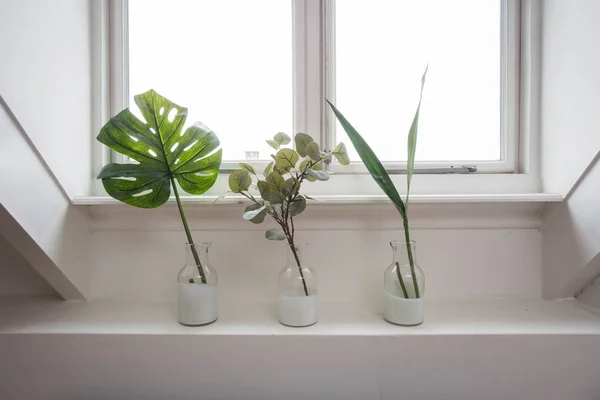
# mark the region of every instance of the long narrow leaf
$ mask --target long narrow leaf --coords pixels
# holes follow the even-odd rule
[[[420,95],[418,106],[409,131],[407,148],[408,150],[407,173],[407,192],[406,197],[405,206],[408,207],[408,202],[409,198],[410,188],[414,168],[418,129],[419,117],[423,91],[424,86],[427,72],[429,66],[427,66],[422,76],[421,82],[421,86]]]
[[[327,102],[352,142],[361,159],[376,182],[393,203],[401,215],[404,220],[406,218],[405,207],[403,202],[387,172],[374,152],[362,137],[356,130],[334,105],[326,99]]]

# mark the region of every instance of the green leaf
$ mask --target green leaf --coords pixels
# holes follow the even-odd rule
[[[316,171],[321,171],[323,168],[321,164],[322,163],[314,163],[309,159],[311,158],[307,158],[302,161],[302,162],[299,167],[300,171],[303,172],[312,164],[311,170],[312,169]],[[317,179],[309,175],[308,174],[307,179],[310,182],[315,182]]]
[[[252,184],[252,180],[248,172],[244,170],[234,170],[230,175],[228,180],[229,184],[230,190],[235,193],[240,193],[243,191],[247,191],[251,184]]]
[[[305,157],[308,155],[307,152],[307,147],[310,143],[314,142],[313,138],[309,135],[304,133],[297,133],[294,138],[296,146],[296,150],[301,157]]]
[[[291,138],[286,134],[282,132],[279,132],[274,136],[273,141],[276,142],[279,146],[288,144],[291,142]]]
[[[418,106],[416,111],[409,131],[408,138],[408,144],[407,148],[408,150],[407,173],[407,190],[405,207],[408,207],[408,200],[410,191],[410,187],[412,179],[414,168],[418,128],[420,109],[425,81],[428,68],[427,66],[422,76],[421,82],[421,86],[420,95]]]
[[[270,191],[269,184],[265,181],[259,181],[257,184],[261,197],[264,201],[269,201],[270,197]]]
[[[245,212],[243,215],[243,219],[251,221],[252,220],[253,220],[259,216],[259,214],[263,213],[262,220],[260,221],[261,223],[263,219],[264,221],[264,216],[265,212],[264,211],[266,207],[265,205],[254,204],[247,207]]]
[[[263,222],[265,218],[266,214],[266,210],[264,209],[258,213],[255,217],[249,220],[251,222],[257,224],[259,224]],[[256,204],[252,204],[248,206],[247,206],[245,210],[245,214],[244,215],[249,212],[259,209],[262,207],[266,207],[266,205]]]
[[[314,142],[308,144],[306,149],[307,151],[307,155],[314,161],[320,161],[321,159],[321,154],[320,149],[318,143]]]
[[[320,181],[325,181],[329,180],[329,174],[325,171],[319,171],[312,169],[309,168],[307,171],[310,177]]]
[[[270,229],[266,231],[265,235],[266,239],[271,240],[277,240],[279,241],[287,239],[284,233],[276,229]]]
[[[285,182],[285,186],[284,188],[285,192],[284,194],[288,195],[293,189],[296,193],[299,189],[296,184],[298,182],[296,178],[292,177],[290,178],[288,178]]]
[[[274,162],[270,162],[265,169],[263,173],[263,174],[265,177],[269,175],[272,171],[273,170]]]
[[[114,198],[130,205],[143,208],[155,208],[166,202],[170,195],[171,176],[176,179],[183,190],[191,194],[202,194],[212,187],[218,175],[222,154],[217,136],[207,127],[198,122],[183,130],[187,116],[187,108],[178,105],[151,90],[133,97],[145,120],[138,119],[129,109],[125,109],[107,122],[99,132],[97,140],[117,152],[136,160],[140,164],[108,164],[101,170],[99,176],[108,194]]]
[[[403,202],[387,172],[373,151],[363,138],[337,108],[330,102],[326,99],[334,114],[349,137],[363,162],[373,178],[383,191],[390,199],[400,213],[402,218],[406,220],[406,216],[405,207]]]
[[[292,168],[294,168],[296,164],[299,159],[298,153],[291,149],[287,148],[283,148],[277,152],[275,159],[275,166],[280,170],[287,171]]]
[[[273,140],[266,140],[266,143],[270,146],[276,150],[278,150],[280,146],[281,145],[277,142]]]
[[[337,160],[341,165],[348,165],[350,164],[350,160],[348,156],[345,144],[341,142],[333,149],[332,154]]]
[[[278,173],[274,171],[274,172],[270,173],[266,178],[266,181],[269,185],[271,191],[281,193],[285,186],[285,181],[283,177]]]
[[[253,174],[256,175],[256,173],[253,167],[245,163],[239,163],[239,167],[243,170],[248,171],[248,172]]]
[[[298,197],[297,199],[293,201],[290,205],[290,212],[291,216],[296,216],[303,212],[305,210],[306,206],[306,199],[303,197]]]
[[[283,194],[279,192],[271,191],[269,195],[269,200],[271,204],[283,204],[285,198]]]

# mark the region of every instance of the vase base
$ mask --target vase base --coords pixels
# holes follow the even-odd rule
[[[385,321],[393,325],[405,327],[413,327],[417,326],[422,325],[424,321],[412,324],[404,324],[391,321],[385,318],[384,319]]]
[[[280,321],[279,322],[280,324],[287,327],[296,328],[300,328],[309,327],[314,325],[318,323],[318,321],[316,321],[307,325],[294,325],[286,324]]]
[[[218,320],[218,318],[209,322],[197,324],[187,324],[180,321],[178,321],[180,325],[188,327],[195,327],[206,326],[212,324]]]

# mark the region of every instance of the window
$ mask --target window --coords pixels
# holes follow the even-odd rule
[[[152,88],[190,109],[188,124],[197,119],[212,128],[220,136],[223,146],[225,171],[244,159],[266,164],[272,151],[263,141],[279,131],[308,133],[326,149],[341,140],[347,143],[353,162],[352,167],[343,169],[333,163],[329,167],[335,172],[366,172],[351,145],[325,105],[324,97],[331,99],[365,137],[391,170],[402,169],[406,152],[406,135],[416,107],[421,73],[430,64],[421,117],[416,168],[446,171],[449,166],[474,165],[479,172],[515,172],[517,157],[519,102],[519,0],[439,0],[406,1],[402,0],[260,0],[112,0],[112,18],[121,18],[122,24],[112,24],[114,37],[120,38],[122,57],[113,57],[113,71],[120,72],[119,83],[125,107],[135,94]]]

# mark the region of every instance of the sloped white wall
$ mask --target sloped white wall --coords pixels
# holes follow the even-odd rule
[[[600,3],[596,0],[545,0],[542,5],[542,47],[541,136],[542,147],[541,155],[543,190],[546,192],[566,194],[592,161],[600,149],[600,119],[597,114],[600,102],[600,54],[597,50],[600,39],[600,26],[597,19],[600,14]]]
[[[57,296],[56,292],[31,266],[1,234],[0,236],[0,296],[11,295],[25,296],[32,295],[40,296],[43,295],[52,295]]]
[[[1,1],[0,25],[0,94],[16,116],[38,150],[69,196],[86,195],[90,193],[91,162],[91,27],[90,2],[86,0],[63,0],[57,1],[35,0]]]
[[[551,192],[570,193],[566,201],[549,213],[543,228],[543,265],[544,271],[543,290],[546,297],[572,297],[600,271],[600,262],[593,261],[600,253],[600,166],[597,162],[600,146],[600,119],[598,111],[600,104],[600,53],[596,50],[600,39],[600,25],[596,22],[600,11],[600,2],[592,0],[563,1],[559,0],[545,0],[543,4],[543,61],[541,123],[542,129],[542,168],[544,189]]]

